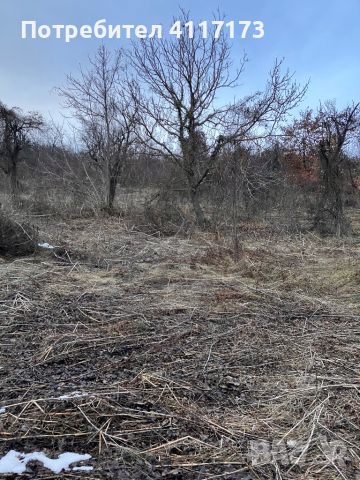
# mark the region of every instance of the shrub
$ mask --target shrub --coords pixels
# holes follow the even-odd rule
[[[14,220],[4,213],[0,211],[0,255],[17,257],[32,254],[36,250],[37,242],[37,232],[35,228],[25,223],[21,224]]]

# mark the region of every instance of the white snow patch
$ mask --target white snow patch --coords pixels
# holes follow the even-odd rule
[[[35,452],[27,454],[11,450],[4,457],[0,458],[0,473],[7,474],[21,474],[26,471],[27,463],[31,461],[38,461],[43,463],[44,467],[56,474],[60,473],[63,470],[69,470],[70,465],[73,463],[90,459],[92,455],[86,454],[79,454],[71,452],[61,453],[57,459],[51,459],[41,452]],[[88,467],[87,469],[83,471],[88,471]]]
[[[88,396],[88,393],[78,392],[80,391],[75,391],[65,395],[63,395],[57,398],[60,400],[70,400],[76,398],[80,398]]]
[[[49,249],[52,250],[57,247],[55,247],[53,246],[48,243],[44,242],[46,243],[38,243],[38,247],[45,249]]]
[[[6,408],[4,407],[0,407],[0,414],[2,414],[6,413]]]
[[[83,472],[91,471],[93,470],[93,466],[80,466],[78,467],[74,467],[73,466],[72,471],[85,471]]]

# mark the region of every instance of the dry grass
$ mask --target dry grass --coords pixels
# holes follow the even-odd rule
[[[40,223],[40,233],[48,243],[67,245],[72,253],[71,262],[42,254],[0,264],[1,304],[0,405],[7,409],[0,417],[0,450],[5,453],[12,448],[23,451],[44,450],[55,456],[65,450],[93,454],[94,472],[80,476],[70,472],[51,476],[38,465],[33,465],[26,478],[157,479],[355,479],[359,472],[359,368],[360,244],[356,238],[340,241],[308,235],[281,236],[257,227],[243,234],[245,256],[236,264],[226,243],[202,233],[190,239],[172,237],[163,239],[126,229],[117,219]],[[253,465],[249,453],[250,442],[264,440],[292,448],[298,442],[287,458],[280,454],[261,465]],[[346,449],[346,458],[334,461],[326,448],[336,443]],[[76,391],[82,395],[66,399],[62,397]]]

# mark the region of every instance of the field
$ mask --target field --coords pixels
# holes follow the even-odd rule
[[[360,479],[359,417],[360,257],[360,236],[343,239],[321,238],[311,233],[285,234],[260,222],[242,226],[243,257],[235,263],[228,245],[220,235],[197,232],[188,237],[161,237],[136,230],[117,218],[63,220],[39,217],[32,219],[38,225],[41,241],[66,247],[62,256],[44,250],[26,258],[0,260],[0,451],[3,455],[11,449],[23,452],[43,451],[53,458],[66,451],[91,454],[92,471],[69,471],[53,475],[40,464],[32,461],[23,477],[29,479],[255,479]]]

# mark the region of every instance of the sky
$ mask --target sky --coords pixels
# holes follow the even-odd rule
[[[97,20],[106,19],[107,24],[161,24],[170,26],[180,7],[190,11],[190,17],[195,21],[212,20],[214,12],[219,9],[228,20],[259,20],[265,23],[265,36],[261,39],[231,39],[234,64],[239,62],[245,51],[249,60],[237,91],[231,94],[239,96],[263,89],[270,69],[276,59],[284,58],[284,65],[294,73],[297,81],[304,84],[310,78],[310,84],[303,106],[317,107],[319,101],[336,99],[338,106],[344,106],[352,101],[360,101],[360,0],[196,0],[130,0],[0,0],[0,101],[9,106],[17,106],[25,110],[37,110],[47,118],[61,119],[61,101],[53,88],[64,85],[66,74],[78,72],[79,64],[86,65],[88,56],[93,54],[102,40],[78,38],[69,43],[53,37],[46,39],[21,38],[21,21],[34,20],[39,24],[56,24],[93,25]],[[131,42],[126,39],[112,39],[105,42],[110,48],[129,47]]]

